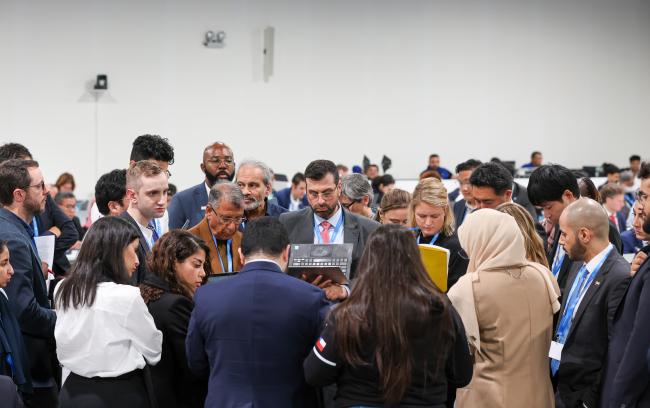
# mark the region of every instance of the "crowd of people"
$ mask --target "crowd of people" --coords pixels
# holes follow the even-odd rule
[[[650,248],[650,164],[633,155],[628,170],[604,163],[605,183],[597,187],[587,173],[544,162],[541,152],[533,152],[530,162],[517,171],[510,162],[467,160],[451,171],[441,167],[440,156],[433,153],[413,192],[395,188],[395,179],[369,162],[364,170],[317,159],[291,178],[291,186],[274,191],[274,171],[259,159],[236,162],[232,149],[222,141],[207,145],[200,164],[204,177],[197,185],[178,191],[169,183],[175,152],[169,141],[155,134],[136,137],[126,168],[113,170],[98,178],[87,221],[78,219],[74,176],[65,172],[51,186],[28,148],[14,142],[0,145],[0,407],[385,407],[650,407],[650,262],[646,261]],[[348,282],[286,274],[293,245],[299,244],[352,244]],[[419,245],[437,245],[448,252],[446,293],[432,281],[420,257]],[[442,180],[455,179],[459,188],[449,192]],[[46,258],[43,242],[53,242],[53,257]],[[530,176],[526,187],[515,180],[515,174]]]

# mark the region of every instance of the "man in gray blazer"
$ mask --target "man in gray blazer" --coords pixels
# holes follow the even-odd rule
[[[308,243],[325,244],[334,244],[353,243],[352,261],[349,278],[354,279],[358,263],[369,235],[378,227],[379,223],[364,217],[349,212],[340,205],[339,198],[341,191],[341,184],[336,166],[331,160],[315,160],[308,165],[305,172],[307,195],[310,207],[298,211],[281,214],[279,219],[289,233],[289,239],[292,244]],[[329,300],[342,300],[348,296],[349,290],[346,286],[332,285],[324,288]]]

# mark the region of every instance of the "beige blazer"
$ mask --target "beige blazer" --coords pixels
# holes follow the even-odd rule
[[[219,259],[219,255],[226,268],[227,260],[227,254],[225,245],[219,245],[219,248],[216,247],[206,218],[204,218],[201,222],[189,230],[189,232],[203,239],[210,249],[210,253],[212,273],[223,273]],[[241,261],[238,253],[241,243],[242,235],[241,231],[237,231],[232,238],[232,247],[233,269],[234,272],[239,272],[241,269]]]

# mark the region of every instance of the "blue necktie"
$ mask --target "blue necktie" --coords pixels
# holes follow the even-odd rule
[[[148,224],[148,228],[152,231],[152,240],[154,244],[159,238],[158,232],[157,232],[154,221],[153,220]]]
[[[579,271],[567,301],[565,310],[561,318],[556,335],[556,340],[560,343],[564,344],[570,329],[575,309],[580,298],[581,290],[588,275],[586,265],[583,265]],[[560,360],[551,359],[551,368],[553,376],[557,374],[560,364]]]

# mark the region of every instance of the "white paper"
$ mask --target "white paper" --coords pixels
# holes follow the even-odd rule
[[[37,249],[38,254],[42,262],[46,262],[49,268],[52,268],[53,263],[55,240],[55,235],[49,235],[43,236],[35,237],[35,241]]]
[[[553,341],[552,341],[549,352],[549,357],[555,360],[560,361],[561,361],[561,357],[563,346],[563,344]]]

